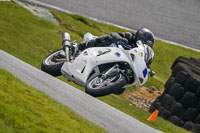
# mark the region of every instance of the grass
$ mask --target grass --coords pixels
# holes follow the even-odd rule
[[[55,101],[51,99],[45,94],[38,91],[26,85],[5,70],[0,69],[0,78],[1,76],[0,85],[0,132],[3,133],[62,133],[66,133],[70,132],[77,133],[81,133],[86,132],[84,133],[93,132],[93,133],[100,132],[105,132],[104,130],[90,122],[81,117],[70,109]]]
[[[56,11],[52,11],[53,15],[60,21],[61,26],[56,25],[43,19],[36,17],[26,10],[20,7],[13,3],[9,2],[0,2],[0,48],[5,51],[40,69],[40,66],[42,61],[49,53],[61,48],[61,33],[65,32],[69,32],[72,40],[82,41],[83,33],[90,32],[96,35],[108,34],[111,32],[120,32],[127,31],[122,29],[93,21],[82,17],[77,15],[64,14]],[[200,58],[200,53],[195,52],[187,49],[157,41],[156,40],[154,49],[155,53],[155,58],[152,64],[152,69],[156,72],[156,76],[148,81],[144,86],[154,86],[159,89],[163,90],[164,83],[168,78],[171,72],[170,67],[175,58],[181,55],[188,57],[192,56],[195,57]],[[150,114],[134,106],[130,106],[123,96],[110,95],[108,96],[99,98],[99,99],[145,123],[153,127],[168,133],[179,132],[188,132],[166,121],[161,118],[159,118],[153,123],[148,122],[147,119]],[[67,82],[81,90],[85,90],[84,89],[74,84],[75,83]],[[63,77],[57,77],[60,79],[66,81]],[[127,90],[135,89],[135,87],[132,87]]]

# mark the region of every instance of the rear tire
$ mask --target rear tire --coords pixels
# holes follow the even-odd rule
[[[112,83],[111,79],[110,81],[107,81],[107,84],[104,83],[107,79],[104,81],[100,78],[99,77],[95,77],[89,80],[86,85],[85,90],[86,93],[92,96],[97,97],[108,95],[114,92],[119,88],[123,88],[126,85],[127,81],[127,80],[124,75],[120,73],[117,77],[116,75],[116,79],[114,79]],[[113,76],[112,78],[114,78]]]
[[[63,61],[59,62],[54,62],[53,60],[54,56],[58,55],[60,53],[64,52],[63,49],[59,49],[59,50],[53,52],[46,57],[43,61],[41,65],[41,70],[53,76],[60,76],[61,74],[61,67],[62,67],[64,63]],[[65,56],[63,55],[62,55],[63,57]]]

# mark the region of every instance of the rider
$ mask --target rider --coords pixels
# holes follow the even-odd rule
[[[150,68],[150,65],[153,60],[154,56],[154,53],[152,49],[154,44],[154,36],[152,32],[148,29],[146,28],[142,28],[137,31],[136,34],[130,32],[126,32],[118,33],[114,32],[109,35],[104,35],[86,42],[82,42],[76,45],[75,48],[76,49],[75,51],[81,50],[81,51],[87,48],[92,47],[106,47],[113,43],[114,42],[122,42],[121,44],[124,49],[130,49],[138,46],[138,43],[136,42],[140,41],[144,44],[145,44],[146,51],[145,55],[145,60],[148,68]]]

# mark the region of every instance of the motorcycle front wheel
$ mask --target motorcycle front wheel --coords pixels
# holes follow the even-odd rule
[[[86,85],[85,90],[86,93],[92,96],[97,97],[108,95],[125,86],[127,82],[127,80],[123,74],[119,73],[119,74],[112,77],[108,77],[107,79],[103,79],[103,78],[96,76],[98,77],[94,77],[94,78],[89,80]]]
[[[60,76],[61,74],[61,67],[63,66],[65,58],[66,58],[65,54],[63,50],[64,49],[60,49],[58,50],[53,52],[46,57],[43,61],[41,65],[41,70],[53,76]]]

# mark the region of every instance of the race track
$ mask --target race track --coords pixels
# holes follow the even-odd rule
[[[10,72],[28,85],[29,85],[47,94],[52,98],[61,103],[67,106],[73,110],[80,115],[99,126],[112,133],[158,133],[161,131],[152,128],[137,120],[118,110],[106,104],[95,98],[90,96],[83,92],[75,88],[56,78],[51,76],[32,66],[12,56],[1,50],[0,51],[0,68],[4,69]]]
[[[146,27],[150,29],[154,32],[156,37],[171,41],[190,47],[200,50],[200,1],[198,0],[137,0],[79,0],[36,0],[45,3],[68,10],[72,12],[91,17],[95,18],[133,29],[138,29],[142,27]],[[30,1],[36,1],[34,0],[27,0]]]

